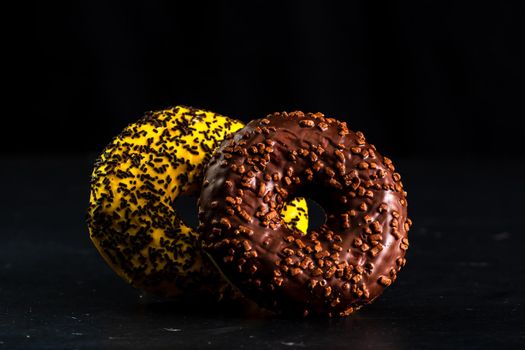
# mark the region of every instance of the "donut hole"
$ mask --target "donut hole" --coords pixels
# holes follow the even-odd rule
[[[306,198],[307,205],[308,209],[308,231],[317,230],[324,224],[325,224],[327,216],[325,211],[321,205],[312,199]]]
[[[175,200],[174,207],[178,215],[183,221],[186,225],[194,229],[198,228],[198,219],[197,202],[198,198],[195,196],[186,196],[182,195]]]

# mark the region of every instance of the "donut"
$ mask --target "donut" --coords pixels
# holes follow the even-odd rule
[[[306,203],[306,199],[302,197],[298,197],[293,200],[284,204],[283,208],[281,211],[281,216],[291,229],[297,229],[300,233],[304,235],[307,233],[309,220],[307,204]]]
[[[222,293],[226,284],[218,271],[202,253],[200,247],[199,234],[183,222],[174,208],[174,203],[180,196],[196,194],[200,190],[204,166],[211,157],[213,151],[226,136],[244,126],[241,122],[212,112],[183,106],[146,113],[144,117],[126,127],[105,149],[96,161],[92,175],[87,220],[90,237],[96,248],[114,271],[133,286],[147,292],[169,297],[197,292],[201,294]],[[306,207],[305,200],[292,202],[293,208],[286,212],[286,220],[303,227],[308,224],[301,221]],[[297,210],[301,210],[301,217],[297,218]]]
[[[350,131],[345,123],[325,116],[321,113],[281,112],[253,121],[222,143],[208,164],[199,201],[199,229],[202,234],[203,248],[214,260],[223,273],[246,296],[261,306],[277,312],[288,312],[306,315],[346,316],[377,298],[387,286],[391,285],[406,262],[405,253],[409,245],[407,234],[412,221],[407,218],[407,201],[401,178],[390,159],[379,154],[375,146],[366,142],[363,133]],[[312,199],[324,209],[326,216],[324,224],[304,235],[284,224],[279,214],[286,202],[298,196]]]

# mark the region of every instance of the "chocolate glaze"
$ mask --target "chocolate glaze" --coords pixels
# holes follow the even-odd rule
[[[225,275],[247,296],[266,308],[281,311],[345,316],[378,297],[396,278],[398,272],[405,263],[405,252],[408,247],[407,232],[412,222],[407,217],[406,193],[391,161],[377,152],[375,147],[367,143],[362,133],[349,131],[345,123],[326,117],[320,113],[283,112],[250,122],[247,126],[223,142],[208,165],[199,202],[200,229],[203,235],[203,247],[212,257]],[[286,226],[278,214],[284,203],[297,196],[308,197],[318,202],[324,209],[327,215],[325,224],[304,236]]]

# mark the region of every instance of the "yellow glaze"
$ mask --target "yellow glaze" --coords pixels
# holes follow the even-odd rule
[[[296,197],[293,201],[286,203],[281,212],[282,217],[289,227],[294,227],[299,230],[302,234],[306,234],[308,229],[308,211],[306,201],[303,197]]]
[[[123,278],[134,286],[142,290],[166,296],[173,296],[186,292],[220,293],[225,283],[211,263],[201,253],[198,233],[183,223],[174,209],[174,203],[180,196],[195,194],[200,188],[203,170],[214,150],[226,136],[243,127],[241,122],[207,111],[181,106],[160,111],[150,112],[137,122],[130,125],[109,144],[97,160],[92,176],[88,220],[89,235],[97,249],[112,268]],[[305,233],[308,225],[306,200],[297,199],[285,206],[281,215],[288,224]]]

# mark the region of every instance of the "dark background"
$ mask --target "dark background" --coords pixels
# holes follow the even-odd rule
[[[392,156],[520,155],[519,140],[523,130],[515,125],[524,115],[523,2],[492,1],[428,1],[382,2],[283,1],[278,5],[263,1],[235,2],[163,1],[75,1],[67,4],[50,2],[21,3],[12,26],[6,30],[8,47],[4,54],[13,63],[3,69],[9,77],[5,83],[12,97],[6,102],[10,112],[5,114],[17,135],[26,135],[23,142],[5,142],[2,152],[54,152],[99,151],[121,129],[147,111],[177,104],[185,104],[212,110],[248,121],[274,111],[289,110],[319,111],[348,121],[351,128],[362,131],[384,152]]]
[[[395,2],[351,1],[207,2],[181,1],[130,1],[14,2],[2,4],[1,36],[3,96],[0,133],[0,349],[206,348],[442,349],[525,348],[525,282],[523,208],[525,169],[521,120],[524,116],[524,3],[504,1],[415,1]],[[95,158],[112,137],[147,111],[178,104],[205,108],[246,121],[279,110],[320,111],[347,121],[351,129],[363,131],[382,153],[393,159],[408,191],[409,215],[413,220],[406,266],[395,283],[375,302],[345,319],[295,319],[269,314],[244,302],[208,303],[196,298],[168,300],[147,295],[126,285],[103,261],[90,241],[84,220],[89,194],[89,180]],[[182,218],[195,218],[195,203],[187,199],[176,204]]]

